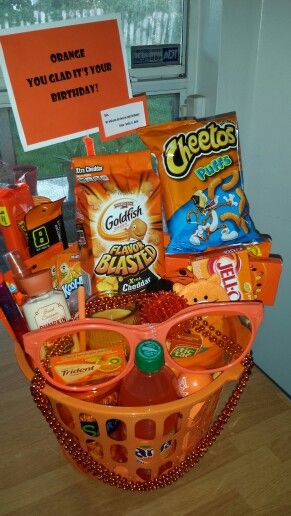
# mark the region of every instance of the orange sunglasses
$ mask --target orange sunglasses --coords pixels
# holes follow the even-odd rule
[[[164,322],[131,325],[100,318],[87,318],[71,321],[24,334],[24,348],[32,360],[33,366],[39,368],[46,379],[51,385],[73,393],[96,390],[113,386],[130,371],[134,364],[135,349],[139,342],[146,339],[155,339],[163,345],[166,365],[175,371],[201,374],[221,372],[241,361],[250,350],[263,317],[263,304],[256,301],[250,302],[225,302],[205,303],[185,308]],[[122,347],[125,359],[122,368],[116,368],[118,374],[110,377],[111,372],[114,368],[114,360],[104,371],[100,378],[83,385],[73,380],[62,386],[52,373],[51,362],[54,355],[72,358],[79,356],[87,358],[96,350]]]

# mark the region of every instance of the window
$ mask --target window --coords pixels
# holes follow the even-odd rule
[[[9,115],[13,146],[17,163],[26,163],[30,165],[34,165],[38,167],[38,178],[42,180],[38,182],[38,195],[49,196],[53,201],[62,196],[71,197],[72,192],[67,190],[70,185],[70,161],[73,156],[85,155],[85,148],[81,138],[71,140],[46,147],[41,149],[24,152],[20,142],[14,118],[11,110],[9,110]],[[167,121],[177,117],[179,112],[179,99],[178,94],[165,94],[161,95],[151,95],[148,99],[148,106],[149,116],[151,123],[157,123]],[[126,136],[109,142],[100,142],[99,133],[91,135],[94,141],[96,152],[101,153],[121,152],[139,150],[146,148],[139,138],[135,135]],[[64,181],[60,181],[59,177],[64,177]]]
[[[86,18],[103,14],[120,13],[122,34],[127,56],[133,94],[147,93],[150,124],[174,119],[179,116],[189,94],[194,93],[189,86],[189,81],[186,76],[193,68],[193,62],[187,58],[187,52],[194,56],[195,52],[188,46],[195,45],[192,25],[191,40],[187,36],[189,32],[188,15],[194,20],[192,11],[196,4],[196,0],[190,2],[185,0],[61,0],[23,0],[17,3],[10,0],[1,0],[0,23],[1,29],[26,25],[44,23],[75,18]],[[69,165],[71,157],[86,153],[80,138],[32,151],[24,152],[20,143],[14,119],[5,87],[0,77],[0,131],[3,136],[0,140],[0,155],[2,160],[12,164],[30,164],[38,166],[38,194],[56,197],[68,194]],[[131,68],[131,46],[153,44],[180,44],[180,60],[177,65],[165,66],[153,66],[141,68]],[[137,136],[132,135],[101,144],[98,133],[91,135],[94,139],[96,152],[118,152],[142,149],[143,145]],[[48,178],[57,178],[51,182],[48,188]]]
[[[187,2],[183,0],[136,0],[132,2],[128,0],[65,0],[61,1],[51,0],[23,0],[17,3],[10,0],[1,0],[0,29],[7,29],[22,26],[26,26],[70,19],[79,19],[115,13],[120,13],[121,30],[131,76],[135,80],[141,78],[177,77],[185,74],[185,57],[186,41],[185,34],[187,15]],[[180,64],[176,66],[166,67],[150,67],[131,70],[131,47],[143,45],[159,45],[161,44],[179,44],[181,48]]]

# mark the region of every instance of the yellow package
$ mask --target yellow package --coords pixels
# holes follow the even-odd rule
[[[128,293],[143,290],[150,284],[164,275],[164,254],[162,224],[162,214],[159,179],[152,169],[150,151],[72,158],[72,167],[76,175],[76,182],[75,186],[77,231],[83,280],[88,296],[95,292],[103,294]]]

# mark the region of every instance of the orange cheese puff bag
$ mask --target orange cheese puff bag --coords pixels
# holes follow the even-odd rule
[[[234,112],[203,119],[184,120],[140,128],[137,132],[142,140],[157,156],[165,211],[170,240],[167,250],[168,254],[199,253],[218,247],[242,244],[261,241],[261,236],[256,230],[249,214],[249,205],[244,192],[240,159],[237,118]]]
[[[73,158],[72,167],[76,175],[75,191],[76,203],[76,218],[78,241],[80,248],[80,260],[84,284],[88,295],[94,293],[107,294],[128,293],[142,290],[164,275],[164,256],[160,188],[159,179],[153,171],[151,163],[151,153],[147,151]]]

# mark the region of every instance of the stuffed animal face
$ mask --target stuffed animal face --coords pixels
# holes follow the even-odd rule
[[[184,297],[190,305],[198,303],[208,302],[223,301],[229,301],[229,297],[224,289],[221,285],[219,276],[216,274],[212,274],[209,278],[201,279],[196,282],[192,282],[186,285],[184,285],[176,282],[173,286],[173,291],[179,295]]]

